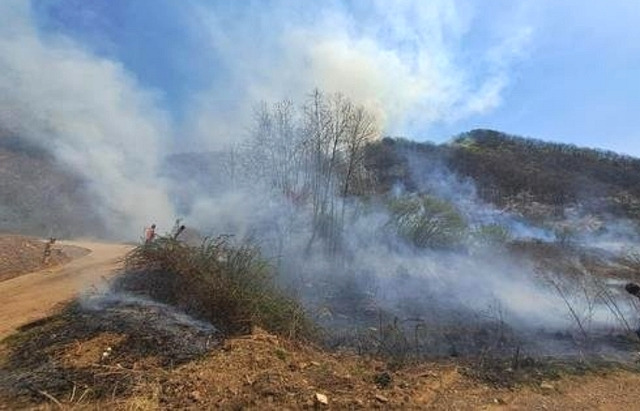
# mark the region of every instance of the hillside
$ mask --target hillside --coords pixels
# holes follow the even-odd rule
[[[367,164],[377,177],[382,192],[388,190],[395,184],[400,183],[410,190],[415,190],[422,184],[420,180],[435,170],[442,168],[452,171],[461,178],[470,178],[474,183],[478,194],[483,200],[501,207],[512,205],[525,211],[528,205],[534,202],[547,206],[555,213],[562,214],[566,208],[578,205],[591,212],[598,212],[636,220],[640,219],[640,159],[605,151],[567,145],[514,136],[491,130],[474,130],[462,134],[445,144],[419,143],[401,139],[388,138],[369,146]],[[417,173],[412,163],[422,163],[421,173]]]
[[[100,233],[101,223],[93,209],[89,192],[81,177],[57,162],[54,158],[43,150],[37,148],[16,137],[4,135],[0,137],[0,232],[11,232],[45,237],[54,236],[58,238]]]
[[[513,136],[490,130],[475,130],[462,134],[442,145],[396,138],[385,138],[367,146],[365,158],[366,167],[373,175],[374,191],[382,195],[399,184],[409,191],[423,191],[431,174],[451,173],[460,179],[473,181],[474,189],[482,200],[502,208],[509,208],[535,220],[540,212],[562,218],[566,209],[578,206],[585,212],[638,220],[640,216],[640,159],[609,152]],[[82,178],[59,163],[43,150],[34,147],[15,137],[4,135],[0,140],[0,231],[46,236],[68,237],[88,234],[99,235],[104,232],[101,221],[93,207],[90,192]],[[174,154],[165,159],[162,175],[170,181],[171,194],[180,215],[190,214],[192,199],[204,193],[213,194],[234,178],[229,156],[221,153],[201,152]],[[532,205],[543,206],[537,210]]]

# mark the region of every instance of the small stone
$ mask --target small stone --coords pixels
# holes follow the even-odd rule
[[[316,366],[316,367],[320,366],[320,363],[315,361],[311,361],[310,364],[312,366]]]
[[[190,398],[195,401],[197,402],[201,401],[202,397],[199,391],[195,390],[190,393]]]
[[[323,405],[328,405],[328,398],[326,395],[319,393],[315,393],[315,402]]]
[[[555,387],[551,384],[547,382],[542,382],[540,385],[540,387],[543,391],[547,393],[551,392],[555,390]]]
[[[386,403],[390,400],[384,396],[379,394],[376,394],[375,397],[376,400],[382,403]]]

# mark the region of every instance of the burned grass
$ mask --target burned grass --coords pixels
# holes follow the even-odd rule
[[[519,392],[527,393],[527,387],[537,393],[556,395],[556,390],[544,391],[550,386],[561,386],[563,377],[581,375],[585,378],[605,377],[621,369],[608,364],[535,360],[529,357],[495,358],[487,355],[483,360],[452,359],[408,364],[395,368],[380,358],[343,352],[330,352],[307,343],[292,340],[255,328],[251,334],[229,338],[221,342],[192,323],[147,320],[157,315],[172,317],[158,308],[137,307],[142,311],[137,317],[131,310],[112,304],[95,310],[72,306],[59,315],[24,328],[15,336],[5,341],[5,360],[0,371],[0,400],[12,409],[50,406],[116,409],[320,409],[325,407],[317,400],[326,396],[330,409],[438,409],[443,408],[476,409],[489,405],[517,403]],[[193,351],[194,346],[202,348],[197,352]],[[104,356],[110,346],[110,355]]]
[[[127,302],[118,302],[111,300],[103,303],[99,310],[74,303],[55,316],[23,326],[18,333],[4,340],[3,362],[0,368],[0,391],[7,401],[29,404],[63,399],[71,404],[78,400],[95,401],[133,395],[137,386],[155,380],[167,370],[201,357],[220,342],[220,337],[212,327],[202,327],[170,314],[171,308],[162,305]]]
[[[511,389],[521,386],[544,387],[545,383],[573,376],[592,376],[605,377],[614,372],[625,371],[636,374],[640,374],[640,365],[636,363],[621,362],[603,358],[592,357],[568,359],[550,358],[540,358],[515,354],[511,358],[503,357],[489,357],[466,360],[467,364],[461,367],[462,374],[481,383],[497,388],[506,388]]]
[[[369,409],[386,405],[405,406],[420,393],[425,372],[389,371],[383,361],[345,353],[331,353],[309,344],[291,340],[254,328],[252,334],[221,340],[213,329],[201,329],[197,323],[166,319],[170,314],[157,305],[145,306],[111,302],[96,309],[73,304],[56,316],[23,327],[19,333],[5,340],[0,368],[0,401],[13,409],[50,405],[65,407],[102,407],[114,409],[200,408],[251,409],[317,408],[316,394],[326,395],[333,407]]]

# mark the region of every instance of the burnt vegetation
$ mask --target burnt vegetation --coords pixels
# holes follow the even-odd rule
[[[334,329],[328,345],[401,358],[399,362],[431,355],[475,355],[488,349],[504,353],[521,344],[508,324],[498,316],[483,320],[464,310],[452,310],[444,315],[435,295],[432,302],[408,299],[392,308],[379,305],[376,275],[355,265],[348,243],[353,215],[366,215],[368,208],[381,207],[389,217],[382,233],[389,238],[399,238],[403,244],[381,240],[390,254],[406,247],[416,253],[438,251],[464,254],[481,247],[532,262],[543,278],[549,270],[579,278],[629,276],[633,269],[612,271],[609,261],[612,257],[571,244],[571,230],[548,224],[550,220],[561,221],[570,207],[580,207],[581,212],[625,218],[637,225],[640,200],[640,160],[614,153],[517,137],[490,130],[476,130],[465,133],[444,144],[419,143],[399,138],[379,138],[374,121],[362,108],[340,95],[325,95],[316,91],[300,109],[287,101],[258,107],[251,139],[229,152],[179,155],[169,161],[172,176],[188,176],[198,169],[205,169],[212,177],[195,185],[204,191],[219,193],[229,187],[250,187],[257,179],[299,209],[311,210],[311,220],[301,240],[305,246],[300,252],[306,257],[320,254],[327,262],[327,273],[302,281],[314,291],[300,296],[319,323]],[[472,222],[452,199],[440,197],[427,180],[444,172],[472,183],[480,200],[517,215],[526,223],[534,222],[552,233],[550,243],[517,239],[504,224]],[[564,298],[576,290],[554,278],[545,284],[573,311],[575,303]],[[594,287],[579,291],[598,303],[613,299],[599,281]],[[429,295],[428,285],[416,286],[413,276],[399,268],[398,287],[404,283]],[[575,259],[558,265],[553,256],[574,255]],[[191,192],[178,184],[177,197],[188,198]],[[583,329],[582,319],[574,314],[578,328]],[[281,241],[286,244],[287,232],[279,232]],[[270,252],[279,255],[287,245]],[[628,332],[630,327],[626,318],[621,318]],[[618,308],[608,308],[619,318]],[[354,212],[353,204],[365,204]],[[190,206],[185,202],[185,214]]]

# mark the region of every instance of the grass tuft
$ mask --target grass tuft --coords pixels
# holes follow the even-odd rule
[[[199,246],[191,246],[169,237],[161,237],[148,244],[140,245],[129,253],[125,261],[125,269],[133,275],[143,274],[149,285],[149,292],[152,297],[177,306],[189,313],[210,322],[228,335],[248,334],[256,326],[273,333],[295,339],[312,339],[316,333],[316,327],[308,318],[301,303],[276,286],[274,269],[261,255],[258,247],[248,242],[238,245],[232,244],[228,236],[221,236],[216,238],[207,239]],[[160,277],[163,281],[155,281],[154,276]]]

